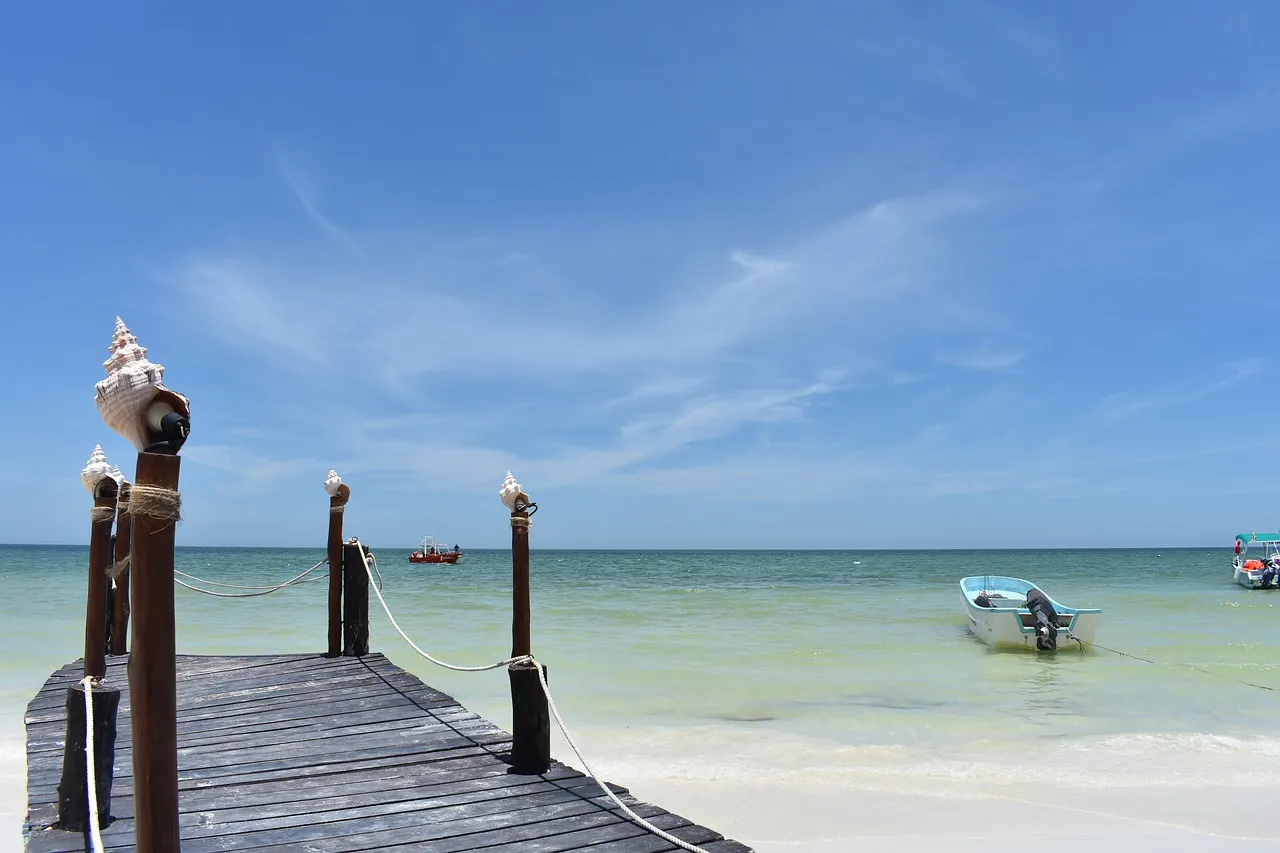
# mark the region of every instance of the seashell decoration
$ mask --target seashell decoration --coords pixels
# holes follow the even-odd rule
[[[109,376],[96,384],[96,403],[101,415],[108,426],[131,442],[141,452],[148,444],[149,432],[146,422],[147,409],[157,400],[168,404],[173,410],[188,418],[190,413],[188,398],[166,388],[162,383],[164,367],[146,359],[147,349],[139,345],[136,338],[121,319],[117,316],[108,359],[103,364]]]
[[[500,489],[499,493],[501,501],[510,511],[515,512],[517,499],[523,494],[527,502],[528,496],[524,494],[521,486],[515,479],[510,471],[508,471]]]
[[[102,478],[112,475],[111,469],[101,445],[96,445],[81,473],[82,483],[87,491],[93,493],[97,485]]]
[[[331,469],[328,474],[324,482],[324,487],[329,496],[333,497],[337,496],[338,490],[342,484],[342,480],[335,470]]]

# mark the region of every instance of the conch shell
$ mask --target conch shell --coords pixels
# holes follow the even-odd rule
[[[96,445],[81,473],[82,483],[88,492],[93,493],[98,483],[105,477],[112,476],[112,471],[101,445]]]
[[[500,489],[499,493],[501,501],[510,511],[515,512],[517,500],[522,497],[527,504],[528,500],[528,495],[524,493],[521,486],[515,479],[510,471],[508,471]]]
[[[325,491],[332,497],[336,496],[342,483],[341,478],[335,470],[331,469],[328,474],[324,482]]]
[[[103,364],[109,376],[96,384],[96,403],[101,415],[108,426],[131,442],[141,452],[149,443],[150,431],[146,421],[147,411],[153,402],[162,402],[184,417],[190,417],[189,402],[186,397],[164,387],[162,383],[164,367],[147,360],[145,347],[141,347],[121,318],[117,317],[112,341],[109,349],[110,357]]]

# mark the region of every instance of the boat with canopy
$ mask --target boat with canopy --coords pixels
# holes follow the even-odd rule
[[[1232,561],[1233,577],[1237,584],[1248,589],[1280,589],[1280,533],[1239,533],[1235,539],[1235,554]]]

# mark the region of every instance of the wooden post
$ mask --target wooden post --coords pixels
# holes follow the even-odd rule
[[[133,651],[129,661],[136,853],[176,853],[180,848],[176,736],[176,659],[174,603],[174,553],[180,461],[177,455],[140,452],[131,502],[133,533],[131,560],[132,587]]]
[[[527,661],[509,666],[513,719],[511,764],[514,772],[521,774],[543,774],[550,768],[550,719],[546,696],[541,685],[536,664]],[[529,554],[529,504],[527,495],[522,494],[511,513],[513,572],[512,658],[531,655],[531,620]],[[548,672],[544,665],[542,672],[545,678]]]
[[[369,653],[368,594],[369,578],[365,563],[365,555],[359,545],[346,543],[343,547],[344,594],[343,598],[344,656],[362,656]]]
[[[86,758],[86,716],[84,684],[77,684],[67,689],[66,708],[65,748],[61,780],[58,789],[58,829],[85,833],[89,827],[89,806]],[[109,824],[120,689],[96,685],[91,691],[94,747],[93,759],[96,800],[100,830]]]
[[[343,650],[342,608],[343,594],[343,543],[342,534],[344,510],[350,495],[350,488],[343,483],[330,498],[330,508],[327,547],[327,556],[329,565],[328,614],[328,645],[327,656],[332,657],[342,656]]]
[[[132,519],[129,513],[131,485],[127,482],[121,484],[117,507],[117,521],[113,561],[115,568],[115,592],[113,605],[110,655],[127,655],[128,647],[127,639],[130,608],[129,594],[130,584],[130,572],[125,561],[129,559],[132,534]]]
[[[106,573],[111,549],[111,533],[114,522],[119,485],[111,476],[103,476],[94,487],[94,503],[89,555],[89,568],[85,628],[85,676],[101,679],[105,676],[105,663],[107,636],[108,578]]]

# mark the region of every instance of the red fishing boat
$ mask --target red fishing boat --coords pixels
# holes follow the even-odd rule
[[[455,544],[451,549],[439,544],[434,536],[425,536],[418,548],[409,555],[409,563],[456,564],[461,560],[463,554],[459,546]]]

